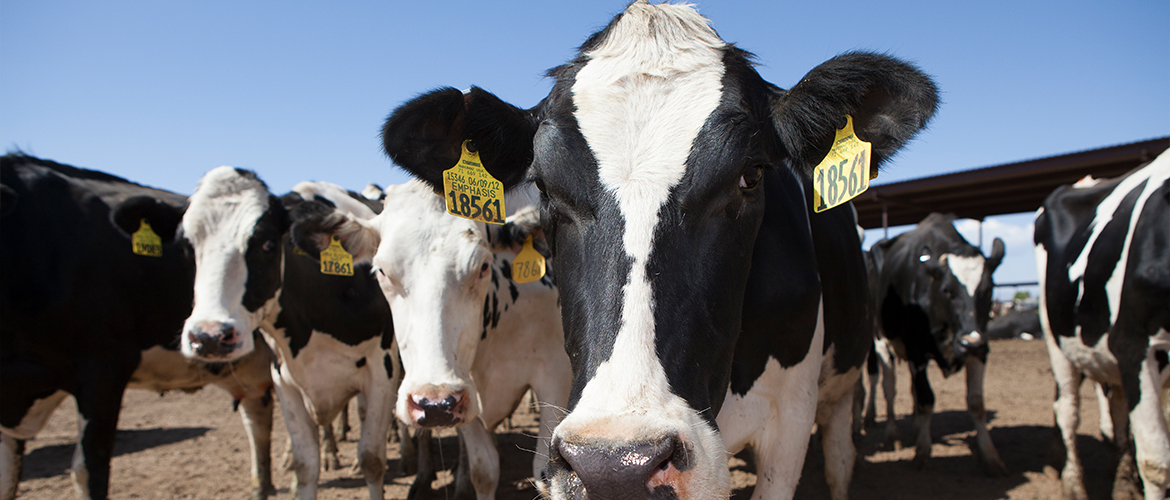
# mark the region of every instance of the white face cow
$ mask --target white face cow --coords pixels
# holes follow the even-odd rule
[[[279,201],[253,173],[224,166],[214,169],[204,176],[191,198],[181,226],[182,234],[192,244],[198,265],[194,291],[194,307],[184,326],[181,349],[185,356],[206,361],[232,361],[254,349],[253,333],[278,305],[281,283],[282,253],[280,249],[285,212]]]

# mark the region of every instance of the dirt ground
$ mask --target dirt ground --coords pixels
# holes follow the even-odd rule
[[[964,378],[961,374],[944,380],[933,367],[931,375],[937,401],[933,424],[933,457],[922,472],[911,469],[912,447],[896,450],[883,444],[883,416],[879,416],[877,427],[868,430],[858,458],[850,494],[853,500],[886,499],[1058,499],[1059,482],[1044,472],[1054,428],[1051,405],[1054,385],[1043,341],[993,340],[985,392],[992,437],[1010,474],[1003,478],[985,478],[971,452],[974,430],[965,406]],[[248,447],[239,415],[232,412],[227,394],[211,388],[194,394],[128,391],[125,397],[112,465],[111,499],[247,499],[250,491]],[[77,430],[75,406],[70,398],[56,413],[39,438],[29,441],[19,499],[76,499],[68,474]],[[499,434],[503,473],[498,495],[499,500],[532,500],[538,496],[528,481],[537,426],[533,414],[522,410],[513,419],[513,429]],[[1099,439],[1096,399],[1088,383],[1082,389],[1081,434],[1079,440],[1091,498],[1108,498],[1115,459],[1111,449]],[[341,442],[342,470],[322,472],[320,499],[358,499],[367,497],[363,478],[349,467],[355,463],[355,441]],[[828,498],[819,444],[814,435],[796,498]],[[909,439],[912,431],[911,404],[905,364],[898,371],[897,415],[900,432]],[[393,477],[398,469],[397,445],[390,445],[386,498],[404,499],[412,478]],[[742,459],[733,459],[734,499],[748,499],[755,479]],[[278,412],[272,450],[275,463],[283,456],[288,438]],[[273,475],[281,498],[287,498],[292,474],[278,469]],[[444,462],[451,464],[457,457],[456,439],[449,433],[442,446]],[[435,485],[450,483],[451,473],[441,473]]]

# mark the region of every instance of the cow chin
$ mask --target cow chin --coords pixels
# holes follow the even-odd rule
[[[728,498],[730,490],[727,454],[718,430],[679,400],[657,410],[642,408],[615,415],[589,412],[578,407],[555,429],[548,463],[537,486],[545,496],[554,500],[617,499],[642,500],[690,499],[699,500]]]

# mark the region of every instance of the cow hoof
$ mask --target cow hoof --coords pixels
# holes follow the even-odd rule
[[[1009,475],[1005,465],[1002,462],[998,461],[986,462],[982,462],[984,473],[990,477],[1005,477]]]
[[[323,467],[325,471],[341,470],[340,461],[336,455],[329,455],[324,458],[323,463]]]
[[[1062,478],[1062,496],[1064,500],[1088,500],[1088,496],[1085,490],[1082,482],[1078,478],[1074,479],[1069,474]]]
[[[270,483],[261,488],[255,489],[254,488],[252,496],[253,500],[265,500],[276,495],[277,491],[273,484]]]
[[[912,463],[912,467],[916,470],[923,470],[930,455],[929,451],[925,452],[925,453],[920,450],[916,453]]]
[[[1116,473],[1112,494],[1113,500],[1140,500],[1145,498],[1142,492],[1141,481],[1137,469],[1136,462],[1131,452],[1126,452],[1120,459]]]

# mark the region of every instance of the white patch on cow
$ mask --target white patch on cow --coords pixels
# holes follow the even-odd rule
[[[1165,179],[1166,168],[1170,163],[1170,156],[1163,154],[1156,159],[1155,163],[1162,162],[1161,166],[1152,165],[1137,172],[1123,179],[1097,206],[1094,218],[1091,223],[1092,231],[1081,253],[1068,269],[1069,282],[1081,281],[1078,285],[1078,294],[1076,302],[1078,308],[1084,293],[1083,279],[1087,266],[1090,253],[1101,233],[1112,219],[1125,197],[1140,184],[1160,172],[1161,178]],[[1114,301],[1115,296],[1110,295],[1110,310],[1115,312],[1118,306]],[[1135,213],[1141,211],[1135,208]]]
[[[313,200],[317,195],[329,200],[336,205],[337,209],[363,219],[372,219],[377,215],[372,209],[350,196],[348,190],[339,185],[331,183],[318,181],[297,183],[291,190],[297,193],[305,200]],[[367,186],[367,191],[371,186]]]
[[[1091,175],[1087,175],[1082,178],[1073,184],[1072,187],[1078,189],[1083,189],[1092,187],[1100,183],[1102,179],[1095,178]]]
[[[985,265],[985,258],[981,255],[966,257],[953,254],[946,254],[944,259],[952,273],[967,290],[969,295],[973,298],[982,278]]]
[[[253,349],[252,331],[259,327],[266,307],[250,313],[242,304],[248,273],[244,257],[249,239],[257,222],[269,207],[269,193],[266,186],[256,178],[242,175],[232,167],[222,166],[208,172],[201,180],[190,201],[182,222],[182,231],[193,247],[197,264],[192,312],[184,324],[184,332],[193,330],[197,325],[208,323],[230,324],[236,328],[242,344],[231,359],[235,359]],[[185,356],[195,358],[196,354],[187,335],[182,335],[181,350]],[[275,297],[268,303],[275,303]]]
[[[1137,226],[1138,220],[1149,197],[1158,190],[1170,175],[1170,155],[1162,154],[1152,164],[1131,176],[1148,179],[1141,193],[1136,201],[1129,221],[1125,239],[1119,259],[1105,286],[1110,308],[1110,325],[1116,324],[1120,308],[1122,287],[1132,242]]]
[[[33,439],[43,428],[55,410],[70,393],[59,390],[46,397],[35,400],[22,418],[19,424],[14,428],[0,427],[0,432],[13,437],[24,440]]]

